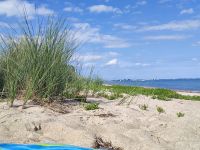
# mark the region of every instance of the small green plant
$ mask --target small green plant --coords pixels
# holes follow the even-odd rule
[[[143,105],[139,105],[139,108],[142,110],[147,110],[148,109],[148,105],[144,104]]]
[[[177,117],[184,117],[185,114],[181,112],[178,112],[177,115]]]
[[[157,111],[160,113],[158,114],[163,113],[165,112],[163,108],[158,106],[157,109]]]
[[[153,94],[152,99],[155,99],[167,101],[171,100],[167,97],[163,95],[154,95]]]
[[[99,109],[99,104],[97,103],[86,103],[84,106],[85,110],[92,110]]]
[[[106,93],[105,91],[103,92],[98,93],[98,97],[99,96],[103,97],[109,100],[115,100],[115,99],[123,97],[124,96],[120,93],[114,92],[111,91],[110,93]]]
[[[77,97],[76,95],[74,99],[78,101],[86,103],[87,99],[86,96],[82,95],[77,95]]]

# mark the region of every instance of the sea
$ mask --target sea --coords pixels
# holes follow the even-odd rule
[[[106,81],[105,83],[107,84],[116,85],[133,86],[149,87],[162,88],[174,90],[183,91],[200,92],[200,78],[198,79],[163,79],[145,80],[133,80],[129,79],[117,80]]]

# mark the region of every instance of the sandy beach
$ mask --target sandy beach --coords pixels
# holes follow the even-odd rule
[[[64,114],[57,113],[47,108],[35,105],[26,105],[29,107],[23,110],[20,105],[21,101],[15,101],[15,108],[9,108],[5,102],[0,102],[0,142],[9,143],[56,143],[69,144],[86,147],[93,147],[95,136],[100,137],[106,141],[111,141],[114,146],[119,147],[125,150],[180,150],[187,149],[198,150],[200,146],[200,102],[196,101],[177,100],[165,101],[156,100],[146,96],[138,95],[139,96],[129,97],[127,99],[110,101],[103,98],[88,98],[88,101],[100,102],[100,109],[88,111],[84,110],[81,104],[74,101],[71,101],[66,104],[70,113]],[[164,113],[158,113],[157,108],[158,106],[164,108]],[[147,110],[143,110],[138,107],[144,104],[148,105]],[[184,113],[184,117],[177,117],[177,112],[180,112]]]

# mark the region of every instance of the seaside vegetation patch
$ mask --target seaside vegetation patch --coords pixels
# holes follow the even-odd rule
[[[116,85],[108,86],[102,85],[99,89],[99,91],[108,91],[114,95],[115,95],[115,99],[116,99],[123,95],[121,94],[126,94],[134,96],[137,95],[143,95],[150,96],[154,99],[163,100],[168,101],[172,99],[180,99],[189,100],[200,101],[200,96],[196,96],[182,95],[178,93],[175,91],[167,89],[155,88],[148,88],[140,87],[128,86]],[[103,93],[99,94],[103,97],[107,98],[106,92]]]
[[[139,108],[142,110],[147,110],[148,109],[148,105],[146,104],[141,104],[143,105],[139,105]]]
[[[185,114],[181,112],[178,112],[177,115],[177,117],[184,117]]]
[[[99,104],[97,103],[85,103],[84,106],[85,110],[92,110],[99,109]]]
[[[165,111],[162,107],[158,106],[157,109],[158,113],[160,114],[165,112]]]

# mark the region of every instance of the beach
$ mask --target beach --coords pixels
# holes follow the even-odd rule
[[[9,108],[6,102],[0,102],[0,143],[35,143],[68,144],[86,147],[92,147],[95,141],[95,137],[101,137],[104,141],[111,142],[113,146],[121,148],[125,150],[176,150],[189,149],[198,150],[200,146],[200,103],[196,101],[173,99],[169,101],[164,101],[153,99],[150,97],[142,95],[135,96],[130,96],[126,99],[120,98],[116,100],[109,100],[100,97],[96,98],[92,97],[88,98],[89,102],[99,102],[99,109],[87,111],[83,109],[82,104],[72,100],[66,103],[66,107],[69,112],[65,114],[55,112],[48,108],[36,105],[28,104],[25,110],[21,108],[22,101],[15,101],[13,108]],[[147,107],[146,110],[140,108],[144,103]],[[177,116],[178,111],[185,115],[181,117]],[[158,112],[157,107],[163,108],[163,112]]]

